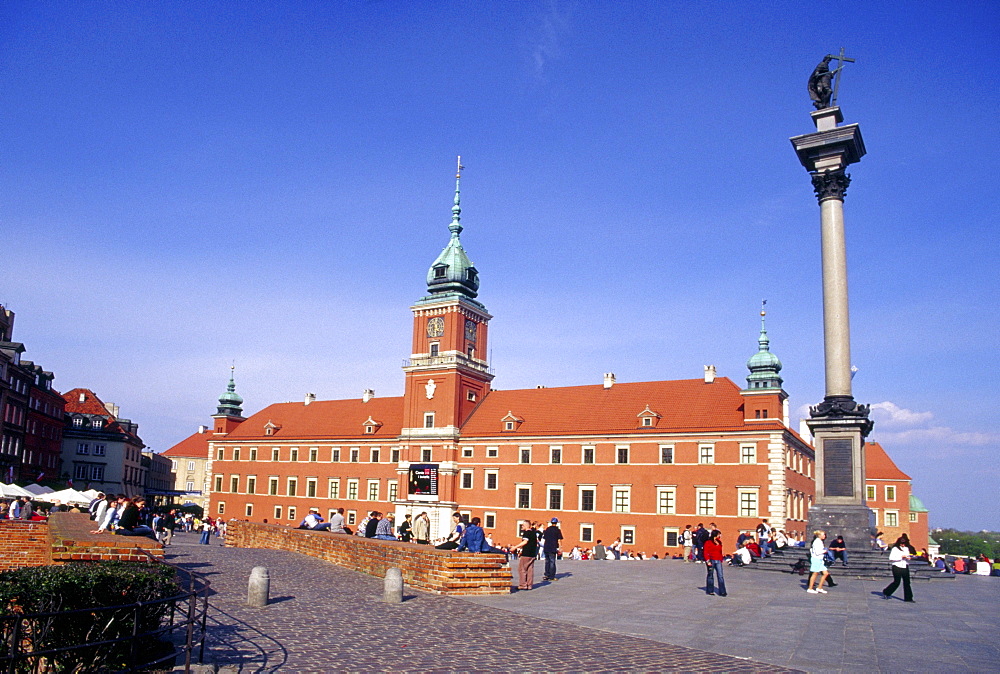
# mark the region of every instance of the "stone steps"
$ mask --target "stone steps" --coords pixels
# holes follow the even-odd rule
[[[839,560],[828,568],[834,577],[881,578],[892,578],[888,555],[868,550],[869,551],[848,551],[849,566],[843,567]],[[771,557],[757,560],[743,568],[752,570],[791,573],[791,566],[801,559],[805,561],[808,569],[809,555],[807,548],[791,548],[779,553],[774,553]],[[911,562],[909,566],[911,579],[951,579],[954,575],[940,572],[924,562]]]

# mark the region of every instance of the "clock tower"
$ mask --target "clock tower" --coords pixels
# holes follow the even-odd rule
[[[431,266],[426,279],[428,292],[411,307],[414,317],[411,356],[403,367],[406,379],[405,390],[404,420],[401,439],[404,444],[404,462],[441,464],[442,473],[451,472],[457,459],[457,443],[461,426],[488,393],[493,375],[486,361],[489,314],[483,304],[476,300],[479,286],[478,272],[461,245],[460,173],[462,169],[459,159],[449,242]],[[441,480],[441,486],[448,491],[450,480]],[[441,494],[442,500],[451,500],[450,495]]]

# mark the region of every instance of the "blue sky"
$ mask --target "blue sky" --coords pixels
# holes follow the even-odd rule
[[[5,3],[0,8],[0,207],[5,254],[0,270],[0,302],[17,312],[15,338],[27,344],[26,356],[56,373],[58,388],[88,387],[138,422],[146,444],[161,452],[207,421],[234,361],[247,412],[314,391],[321,399],[402,393],[401,361],[410,354],[410,304],[423,294],[426,269],[447,241],[456,153],[463,156],[463,243],[482,274],[481,299],[493,314],[490,352],[498,389],[589,384],[611,370],[623,381],[698,377],[706,363],[742,384],[757,339],[759,302],[768,298],[768,328],[796,417],[823,397],[818,205],[787,138],[812,131],[805,80],[822,55],[842,48],[858,62],[846,67],[839,100],[848,123],[860,122],[869,154],[854,167],[846,205],[855,397],[874,406],[875,432],[931,511],[931,525],[1000,529],[1000,425],[997,414],[999,243],[993,195],[997,177],[1000,5],[991,2],[895,3],[459,2],[374,2]]]

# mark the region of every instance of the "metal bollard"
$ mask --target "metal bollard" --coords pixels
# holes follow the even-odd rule
[[[247,602],[250,606],[255,607],[262,608],[267,606],[269,601],[269,586],[270,582],[268,568],[261,566],[253,567],[249,580],[248,587],[248,597]]]
[[[403,599],[403,580],[401,570],[394,567],[388,569],[385,576],[383,601],[386,603],[402,603]]]

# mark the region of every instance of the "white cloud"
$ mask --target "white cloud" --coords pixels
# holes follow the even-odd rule
[[[933,417],[933,413],[928,411],[924,412],[917,412],[903,408],[889,401],[871,404],[872,417],[878,424],[893,427],[901,427],[922,425],[930,421]]]
[[[941,426],[926,428],[918,428],[899,431],[879,432],[877,427],[872,439],[876,439],[882,444],[887,446],[891,444],[908,445],[934,443],[944,450],[953,445],[972,446],[982,446],[1000,443],[1000,434],[979,432],[969,432],[957,431],[949,427]],[[877,434],[877,438],[873,437]]]

